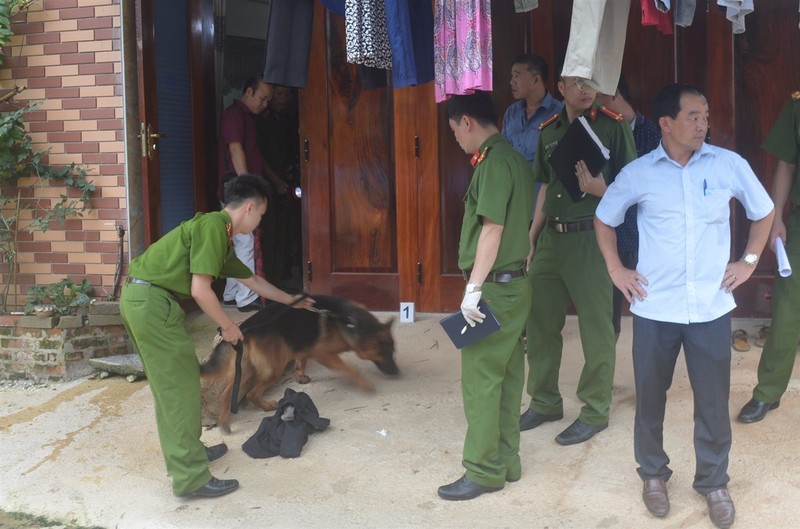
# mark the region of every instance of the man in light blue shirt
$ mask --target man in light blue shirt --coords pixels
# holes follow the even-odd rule
[[[708,128],[708,104],[702,92],[691,86],[674,84],[663,88],[653,102],[654,115],[661,129],[662,141],[658,148],[627,165],[609,187],[596,210],[595,225],[597,240],[613,282],[633,305],[633,361],[637,403],[634,432],[634,446],[639,475],[644,482],[643,498],[648,511],[661,518],[670,511],[666,482],[670,478],[669,459],[663,447],[663,425],[667,396],[679,350],[683,347],[694,399],[696,469],[693,488],[706,497],[712,522],[719,528],[731,527],[736,512],[727,489],[727,472],[731,435],[728,401],[730,384],[730,311],[736,306],[731,292],[750,277],[767,240],[774,215],[773,202],[746,161],[734,152],[704,143]],[[639,258],[636,270],[625,269],[619,258],[614,227],[622,223],[628,207],[638,204]],[[742,259],[728,263],[730,251],[730,198],[738,199],[752,225]]]
[[[546,85],[548,78],[548,65],[542,57],[532,54],[522,54],[514,59],[512,64],[510,84],[512,95],[517,101],[507,108],[503,119],[502,134],[515,150],[524,156],[529,164],[533,165],[541,126],[543,122],[560,112],[564,105],[547,91]],[[536,186],[537,194],[540,185],[537,181]]]

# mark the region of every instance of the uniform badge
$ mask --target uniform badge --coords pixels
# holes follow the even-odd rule
[[[557,113],[544,121],[540,124],[539,129],[540,130],[544,129],[546,126],[553,122],[558,118],[559,114]]]
[[[230,222],[225,224],[226,231],[228,238],[228,246],[232,246],[233,245],[233,241],[232,237],[233,237],[232,229],[232,225]]]
[[[471,165],[474,167],[480,164],[485,158],[490,149],[491,148],[487,146],[483,151],[476,151],[473,155],[471,159]]]

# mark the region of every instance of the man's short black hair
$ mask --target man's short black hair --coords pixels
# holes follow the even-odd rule
[[[447,120],[460,121],[462,117],[469,116],[483,126],[497,125],[498,115],[494,104],[488,92],[476,90],[473,94],[465,95],[453,95],[445,102],[445,112]]]
[[[233,178],[224,185],[223,198],[223,202],[226,206],[237,207],[246,200],[253,199],[267,201],[270,191],[269,186],[264,178],[259,176],[244,173]]]
[[[620,74],[617,89],[622,97],[626,102],[631,103],[631,96],[629,86],[624,75]]]
[[[525,65],[532,76],[537,74],[541,76],[543,82],[546,83],[548,79],[549,71],[546,61],[540,55],[525,53],[527,54],[522,54],[514,58],[512,62],[512,66],[519,64]]]
[[[680,111],[680,99],[684,94],[697,95],[705,98],[705,94],[699,88],[690,85],[675,83],[663,87],[655,97],[652,103],[652,118],[656,123],[662,117],[666,116],[675,119]]]
[[[262,80],[259,76],[251,76],[246,79],[243,85],[242,90],[242,95],[245,95],[248,89],[252,90],[253,94],[257,91]]]

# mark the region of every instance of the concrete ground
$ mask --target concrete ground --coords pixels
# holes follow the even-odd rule
[[[301,387],[286,376],[270,394],[279,399],[286,385],[308,393],[331,426],[327,431],[312,434],[299,459],[252,459],[241,450],[241,444],[253,434],[266,413],[246,406],[233,418],[230,436],[213,429],[202,433],[205,444],[227,442],[231,452],[210,466],[214,476],[239,479],[242,488],[225,498],[185,500],[173,496],[157,442],[152,397],[145,380],[131,383],[120,377],[41,385],[0,383],[0,509],[23,512],[80,525],[110,528],[205,528],[238,527],[302,528],[711,528],[704,499],[693,491],[692,400],[683,360],[679,361],[670,395],[665,431],[665,442],[675,474],[669,484],[672,509],[667,518],[655,519],[645,510],[633,455],[632,435],[635,400],[630,357],[630,319],[625,318],[620,339],[610,428],[583,444],[562,448],[553,438],[577,416],[580,405],[574,393],[582,361],[575,317],[567,319],[561,386],[565,401],[565,419],[522,434],[523,478],[502,491],[462,503],[439,500],[435,489],[462,476],[461,451],[465,425],[461,402],[459,356],[436,323],[442,315],[422,314],[414,324],[396,324],[395,334],[401,379],[384,379],[373,365],[348,354],[345,358],[377,383],[374,395],[360,392],[341,376],[309,363],[310,384]],[[793,381],[779,408],[758,424],[744,425],[734,422],[729,487],[737,509],[736,528],[796,528],[800,517],[800,444],[797,427],[800,422],[800,385]],[[732,367],[731,416],[750,398],[760,349],[754,346],[748,353],[734,352]],[[194,314],[187,319],[201,358],[207,354],[214,329],[205,316]],[[733,322],[754,336],[761,321],[740,320]]]

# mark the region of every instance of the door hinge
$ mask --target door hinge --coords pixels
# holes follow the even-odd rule
[[[419,159],[420,155],[420,147],[419,136],[415,134],[414,139],[414,157],[418,159]]]
[[[308,139],[304,139],[304,161],[307,162],[309,161],[309,154],[310,148]]]
[[[417,264],[417,283],[418,285],[422,285],[422,265],[419,261]]]
[[[312,282],[313,274],[312,266],[312,262],[307,260],[306,267],[307,282],[310,283]]]

